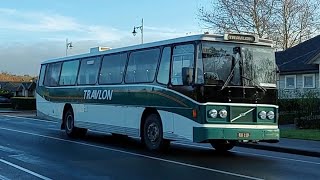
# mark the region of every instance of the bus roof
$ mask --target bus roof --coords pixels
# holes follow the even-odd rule
[[[233,34],[235,33],[230,34],[219,35],[215,34],[210,34],[204,33],[206,34],[200,34],[187,36],[171,39],[159,41],[148,43],[130,46],[113,49],[109,48],[105,48],[107,49],[102,51],[96,50],[88,53],[70,56],[58,58],[53,59],[42,62],[42,64],[45,64],[55,62],[70,60],[82,58],[107,54],[129,51],[147,48],[160,46],[172,44],[176,43],[180,43],[200,40],[207,41],[219,42],[238,43],[258,45],[273,47],[273,43],[272,40],[265,39],[259,38],[255,35],[243,34]],[[102,48],[97,48],[100,49]]]

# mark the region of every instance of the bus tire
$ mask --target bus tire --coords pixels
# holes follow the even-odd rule
[[[68,136],[72,138],[81,137],[85,136],[87,132],[87,129],[79,128],[75,127],[74,124],[74,117],[73,110],[69,108],[65,114],[64,118],[65,124],[65,131],[67,135]]]
[[[215,141],[211,141],[210,143],[214,149],[218,152],[226,152],[230,150],[235,146],[235,142],[231,141],[223,140],[217,140]]]
[[[145,122],[143,126],[143,130],[142,141],[148,150],[153,151],[163,151],[169,148],[170,144],[170,141],[163,138],[163,132],[162,123],[159,115],[157,114],[151,114],[147,116]]]

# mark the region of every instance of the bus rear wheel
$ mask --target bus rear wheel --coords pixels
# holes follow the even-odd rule
[[[170,141],[163,138],[163,130],[161,120],[159,115],[157,114],[150,114],[146,119],[143,127],[142,142],[144,143],[148,150],[155,151],[163,151],[169,148],[170,144]]]
[[[211,141],[210,143],[215,150],[219,152],[226,152],[230,150],[235,146],[235,142],[234,141],[220,140],[214,140],[216,141]]]
[[[75,127],[74,124],[74,116],[73,111],[74,110],[70,109],[65,113],[64,119],[65,129],[66,134],[70,137],[74,138],[78,137],[82,137],[86,135],[87,131],[87,129],[79,128]]]

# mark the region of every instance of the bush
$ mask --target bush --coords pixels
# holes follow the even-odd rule
[[[36,110],[36,99],[32,97],[15,97],[11,98],[11,100],[12,108],[16,109],[25,110]]]
[[[286,124],[295,123],[295,125],[299,128],[320,128],[320,103],[319,94],[318,92],[310,91],[305,91],[304,93],[300,93],[299,96],[296,94],[295,98],[281,99],[278,100],[279,110],[279,124]],[[284,94],[282,94],[282,97],[285,97]]]
[[[2,96],[8,98],[12,97],[12,95],[9,91],[2,89],[0,89],[0,96]]]

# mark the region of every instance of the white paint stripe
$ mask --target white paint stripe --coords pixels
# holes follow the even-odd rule
[[[17,165],[9,162],[2,159],[0,159],[0,162],[4,163],[18,169],[34,176],[44,180],[51,180],[50,178],[46,177],[32,171]]]
[[[213,169],[195,165],[190,164],[176,161],[165,159],[159,158],[141,154],[131,152],[122,150],[95,145],[86,143],[69,140],[53,137],[39,134],[21,131],[12,129],[4,128],[0,127],[0,129],[9,131],[21,133],[50,139],[77,144],[92,147],[107,150],[131,155],[145,158],[149,159],[156,160],[173,164],[189,167],[198,169],[205,170],[218,173],[224,174],[232,176],[244,178],[258,180],[262,180],[262,178],[260,178],[244,175],[230,172],[221,170]]]
[[[30,120],[41,121],[51,123],[57,124],[59,122],[53,121],[52,121],[41,119],[32,118],[26,117],[15,116],[7,115],[3,115],[3,116],[12,118],[25,119]]]
[[[313,164],[318,165],[320,165],[320,163],[316,162],[300,160],[296,159],[286,158],[274,156],[259,154],[253,153],[249,153],[238,151],[229,151],[232,152],[244,154],[249,155],[251,155],[265,157],[269,158],[285,160],[289,161],[293,161],[297,162]],[[204,149],[208,149],[212,150],[213,148],[197,145],[181,143],[177,142],[174,142],[174,144],[187,146],[191,147],[195,147]]]
[[[4,176],[0,175],[0,180],[12,180]]]

